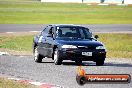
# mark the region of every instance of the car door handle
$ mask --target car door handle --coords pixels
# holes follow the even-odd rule
[[[46,41],[46,39],[43,40]]]

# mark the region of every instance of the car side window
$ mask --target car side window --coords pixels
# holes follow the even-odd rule
[[[48,34],[54,34],[54,27],[51,27],[49,30]]]
[[[46,27],[42,30],[41,35],[44,35],[45,32],[47,27]]]
[[[43,36],[47,36],[49,32],[49,31],[51,28],[51,26],[47,26],[42,32],[42,33]]]

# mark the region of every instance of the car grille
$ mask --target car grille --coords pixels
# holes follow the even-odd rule
[[[78,46],[78,49],[89,49],[92,50],[97,48],[94,46]]]

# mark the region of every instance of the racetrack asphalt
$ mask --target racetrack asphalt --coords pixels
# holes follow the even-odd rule
[[[71,61],[64,61],[62,65],[54,65],[53,60],[52,62],[51,58],[45,58],[42,63],[38,63],[34,62],[33,57],[34,56],[10,56],[6,55],[8,56],[0,56],[0,74],[6,75],[14,77],[23,79],[27,79],[41,82],[53,84],[59,85],[64,87],[65,88],[132,88],[132,82],[128,84],[90,84],[86,84],[83,86],[79,86],[76,81],[76,77],[77,71],[78,66],[73,62]],[[83,64],[82,68],[84,68],[85,69],[87,74],[128,74],[132,75],[132,59],[117,59],[113,58],[111,59],[107,58],[104,66],[95,66],[95,63],[93,62],[83,62]]]
[[[123,32],[121,33],[128,32],[126,33],[132,32],[132,24],[103,24],[91,25],[93,24],[89,25],[88,24],[84,25],[83,26],[89,27],[87,28],[91,29],[92,32]],[[25,32],[36,31],[40,31],[47,25],[43,24],[45,25],[41,24],[0,24],[0,33],[9,32]]]

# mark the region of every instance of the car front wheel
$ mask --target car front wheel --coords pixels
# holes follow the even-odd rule
[[[104,64],[104,60],[100,60],[96,61],[96,66],[103,66]]]
[[[61,65],[62,63],[62,59],[60,57],[60,53],[59,55],[58,49],[55,49],[53,57],[55,65]]]
[[[75,61],[77,65],[81,65],[82,64],[82,60],[80,59],[79,59]]]
[[[34,58],[35,62],[40,63],[41,63],[43,58],[39,53],[37,49],[37,46],[34,51]]]

